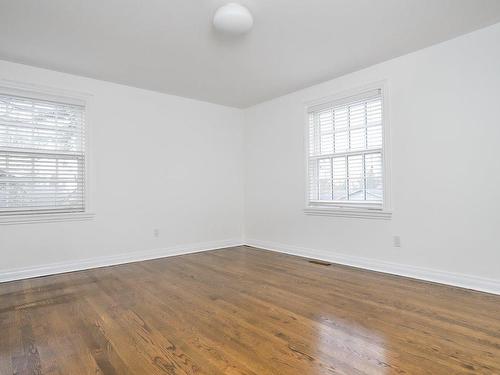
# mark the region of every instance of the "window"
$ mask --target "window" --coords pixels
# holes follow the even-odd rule
[[[27,95],[13,95],[0,92],[0,216],[21,215],[82,213],[86,212],[86,193],[85,178],[86,174],[85,135],[85,106],[83,105],[41,99]]]
[[[308,195],[307,200],[309,213],[324,213],[329,210],[346,212],[362,216],[369,212],[382,211],[384,216],[387,212],[385,167],[384,102],[382,88],[376,88],[335,100],[308,107]]]

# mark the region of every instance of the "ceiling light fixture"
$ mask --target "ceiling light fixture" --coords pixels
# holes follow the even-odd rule
[[[243,34],[249,31],[253,25],[253,16],[247,8],[237,3],[229,3],[217,9],[213,19],[213,24],[216,30],[226,33],[233,34]]]

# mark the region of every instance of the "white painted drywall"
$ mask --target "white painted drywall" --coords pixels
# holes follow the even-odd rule
[[[343,262],[427,278],[430,270],[435,270],[435,279],[485,290],[500,290],[500,202],[497,196],[500,183],[500,163],[498,153],[500,137],[500,24],[256,106],[244,111],[26,66],[0,61],[0,78],[93,94],[92,123],[92,145],[95,217],[93,221],[0,226],[0,275],[20,277],[133,260],[239,242],[244,228],[247,242],[310,256],[326,257]],[[304,214],[304,189],[303,102],[316,99],[387,78],[390,87],[392,144],[392,197],[394,214],[391,221],[308,216]],[[401,235],[402,248],[392,247],[392,235]],[[160,238],[153,237],[154,227],[160,230]]]
[[[242,227],[242,112],[236,109],[36,68],[0,61],[0,78],[21,82],[92,94],[90,125],[92,129],[91,143],[93,164],[92,178],[95,189],[92,195],[93,207],[96,215],[94,220],[78,222],[8,225],[0,225],[0,274],[15,270],[55,263],[73,263],[79,260],[118,256],[120,260],[127,258],[127,253],[144,252],[160,249],[196,244],[195,249],[207,244],[241,239]],[[153,229],[159,228],[159,238],[154,238]]]
[[[312,249],[314,254],[343,254],[374,262],[390,262],[408,266],[500,280],[500,24],[493,26],[435,46],[261,104],[246,110],[245,150],[246,160],[246,241],[284,249],[291,247]],[[391,221],[310,216],[303,214],[305,181],[303,137],[304,133],[304,102],[317,99],[387,78],[390,88],[392,147],[392,197],[394,214]],[[392,235],[401,235],[401,248],[393,248]]]

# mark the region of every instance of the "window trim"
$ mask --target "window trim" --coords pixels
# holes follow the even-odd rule
[[[304,212],[309,215],[375,219],[391,219],[392,215],[391,184],[391,158],[390,135],[390,105],[389,86],[387,80],[382,80],[359,87],[356,87],[341,91],[323,98],[304,102],[304,146],[305,168],[305,205]],[[359,203],[327,201],[322,202],[310,200],[309,167],[309,113],[311,108],[326,105],[333,102],[337,102],[361,95],[365,92],[380,89],[383,103],[382,109],[383,119],[383,130],[382,145],[383,161],[382,165],[383,171],[383,186],[384,186],[382,207],[365,202]]]
[[[84,203],[85,207],[84,211],[72,212],[56,212],[22,213],[8,212],[0,213],[0,225],[35,223],[60,222],[89,220],[93,219],[95,215],[93,211],[92,200],[94,189],[92,174],[93,168],[91,146],[92,101],[93,97],[91,94],[46,86],[13,81],[4,79],[0,79],[0,92],[8,94],[72,104],[81,105],[85,106],[85,157],[84,161],[85,165],[85,190]]]

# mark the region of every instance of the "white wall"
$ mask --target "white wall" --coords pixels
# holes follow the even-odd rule
[[[95,191],[92,195],[95,217],[93,221],[12,225],[0,225],[0,276],[10,271],[60,262],[71,262],[80,260],[183,246],[183,249],[195,249],[232,243],[241,241],[243,212],[242,135],[242,114],[240,110],[51,71],[0,61],[0,78],[68,90],[85,92],[93,95],[90,122],[92,129],[91,140]],[[153,236],[153,228],[161,230],[158,239]]]
[[[244,228],[247,241],[257,245],[412,275],[427,277],[426,270],[442,271],[437,280],[460,284],[459,278],[468,274],[482,289],[487,278],[500,291],[500,201],[498,197],[500,178],[499,142],[500,138],[500,24],[433,47],[264,103],[243,111],[95,80],[0,61],[0,78],[89,93],[94,96],[91,120],[95,219],[91,221],[0,226],[0,275],[3,279],[52,272],[54,267],[42,268],[53,263],[76,264],[85,259],[98,259],[83,264],[87,266],[123,260],[144,256],[158,256],[178,251],[216,247],[240,242]],[[394,214],[391,221],[308,216],[303,213],[305,180],[303,137],[303,108],[305,102],[387,78],[390,87],[392,144],[392,197]],[[392,247],[392,235],[401,235],[402,248]],[[153,237],[153,228],[160,228],[160,238]]]
[[[364,258],[356,263],[368,266],[390,262],[408,266],[493,279],[500,282],[500,23],[492,27],[401,57],[337,79],[269,101],[246,110],[246,237],[249,242],[272,248],[336,259]],[[320,98],[378,81],[387,78],[390,88],[392,147],[392,183],[393,217],[391,221],[310,216],[303,214],[305,181],[303,137],[304,131],[304,102]],[[402,248],[393,248],[392,235],[401,235]]]

